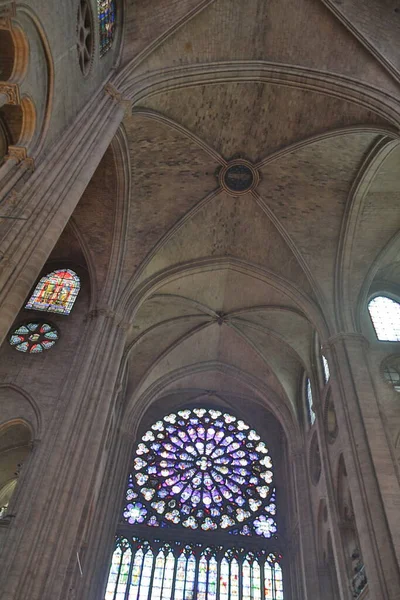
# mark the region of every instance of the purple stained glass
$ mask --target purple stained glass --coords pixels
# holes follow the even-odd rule
[[[131,524],[144,522],[152,526],[172,526],[180,524],[187,528],[211,531],[220,528],[244,535],[243,525],[247,525],[246,534],[269,537],[276,532],[276,524],[273,518],[275,505],[271,483],[273,478],[272,463],[267,447],[258,434],[242,421],[233,416],[211,409],[188,409],[167,416],[154,424],[143,436],[137,447],[126,497],[127,501],[123,515],[125,520]]]

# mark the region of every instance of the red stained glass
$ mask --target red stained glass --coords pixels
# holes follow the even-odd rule
[[[41,278],[36,287],[25,308],[67,315],[70,313],[80,289],[80,281],[76,273],[68,269],[55,271]]]

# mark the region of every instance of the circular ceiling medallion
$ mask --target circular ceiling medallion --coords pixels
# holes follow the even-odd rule
[[[259,174],[252,164],[245,160],[239,159],[229,163],[220,171],[220,184],[222,188],[230,194],[235,196],[249,192],[257,186],[259,181]]]

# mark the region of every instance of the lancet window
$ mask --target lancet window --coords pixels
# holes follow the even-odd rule
[[[369,302],[368,307],[369,312],[378,340],[383,341],[400,341],[400,303],[386,296],[376,296]]]
[[[97,0],[98,8],[99,27],[100,35],[99,41],[100,47],[100,56],[104,56],[112,46],[114,40],[116,25],[116,0]]]
[[[273,467],[268,448],[254,429],[236,417],[218,410],[200,408],[182,410],[166,416],[152,425],[137,445],[127,487],[124,504],[106,589],[105,600],[229,600],[283,600],[281,557],[276,518],[276,494],[273,482]]]
[[[66,315],[70,313],[80,289],[80,280],[76,273],[69,269],[63,269],[54,271],[47,275],[41,278],[36,287],[25,308],[30,309],[56,313]]]
[[[321,358],[322,366],[324,381],[325,385],[329,380],[330,376],[330,374],[329,364],[326,358],[322,352],[322,348],[321,350]]]
[[[316,416],[315,413],[313,406],[313,399],[311,383],[311,382],[308,376],[305,381],[305,394],[306,398],[307,408],[308,417],[310,425],[313,425],[315,421]]]

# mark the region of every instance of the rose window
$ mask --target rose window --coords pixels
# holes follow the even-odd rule
[[[56,327],[46,322],[42,322],[38,321],[20,325],[13,331],[9,339],[10,345],[20,352],[34,354],[40,353],[53,347],[59,338],[59,333]]]
[[[276,510],[272,463],[267,447],[258,434],[240,419],[218,410],[194,409],[171,414],[156,422],[143,436],[137,447],[126,497],[127,502],[123,514],[125,521],[130,524],[145,523],[151,526],[173,527],[179,524],[188,529],[215,530],[220,528],[234,534],[263,536],[270,539],[277,531],[274,517]]]

